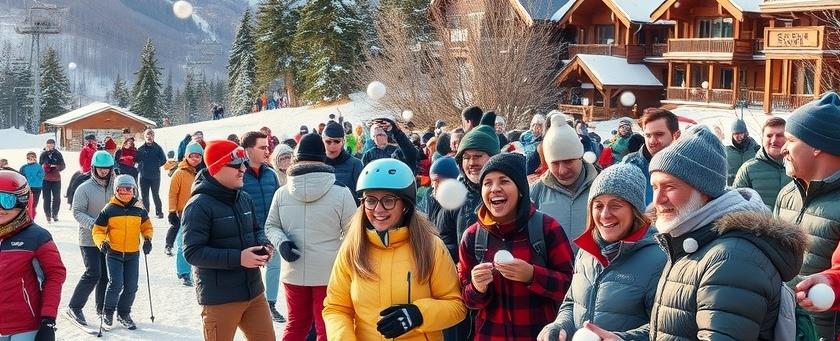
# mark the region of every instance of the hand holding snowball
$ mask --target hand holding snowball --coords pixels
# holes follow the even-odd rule
[[[819,273],[807,277],[805,280],[796,285],[796,300],[799,305],[810,312],[823,312],[828,310],[834,305],[835,297],[833,290],[829,285],[831,284],[827,276]]]
[[[472,280],[472,284],[478,292],[482,293],[486,293],[488,287],[490,283],[493,279],[493,264],[488,262],[477,264],[472,270],[471,273]]]
[[[504,277],[510,280],[525,283],[530,283],[533,278],[534,266],[520,259],[515,258],[511,261],[506,263],[496,263],[495,269]]]

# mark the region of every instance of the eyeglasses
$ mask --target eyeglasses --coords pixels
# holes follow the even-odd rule
[[[0,193],[0,207],[5,210],[10,210],[16,208],[25,208],[26,204],[26,197],[13,194],[9,193]]]
[[[382,207],[386,210],[390,210],[394,208],[399,200],[402,200],[398,197],[389,195],[387,195],[380,198],[370,196],[366,196],[362,199],[365,209],[371,210],[375,210],[377,206],[381,203]]]
[[[118,193],[133,193],[134,188],[132,187],[118,187],[117,190]]]

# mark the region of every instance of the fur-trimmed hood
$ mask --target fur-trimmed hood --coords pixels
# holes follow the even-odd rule
[[[765,212],[742,211],[726,214],[715,221],[713,228],[721,237],[735,237],[747,239],[763,251],[766,256],[772,261],[784,281],[788,281],[798,274],[803,261],[803,256],[809,242],[806,234],[797,226],[773,217]]]

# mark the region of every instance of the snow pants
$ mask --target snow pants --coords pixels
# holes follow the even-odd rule
[[[45,215],[48,217],[57,217],[60,207],[61,200],[60,199],[61,181],[52,181],[44,180],[43,182],[42,193],[44,202],[44,206],[43,204]]]
[[[84,264],[86,268],[79,281],[72,295],[68,307],[76,309],[82,309],[85,305],[91,292],[96,288],[95,298],[96,306],[96,310],[99,311],[103,308],[105,292],[108,282],[106,270],[105,257],[97,247],[80,247]]]
[[[139,274],[139,252],[125,254],[109,252],[106,258],[107,270],[109,278],[105,298],[104,311],[112,311],[116,310],[119,316],[127,315],[131,312],[131,308],[134,302],[138,288]]]
[[[272,341],[276,340],[270,313],[264,294],[260,295],[249,301],[235,302],[216,305],[202,305],[202,317],[204,341],[233,341],[237,328],[241,329],[247,340]]]
[[[160,190],[160,178],[156,178],[152,179],[143,177],[141,176],[139,181],[141,192],[143,205],[146,211],[150,213],[150,205],[149,192],[151,189],[151,196],[154,201],[155,205],[155,209],[156,215],[162,215],[163,208],[162,205],[159,192]]]
[[[313,321],[314,321],[318,341],[326,341],[327,339],[324,321],[322,314],[323,308],[323,303],[326,296],[326,286],[301,286],[283,283],[286,295],[288,311],[288,321],[285,327],[283,341],[294,341],[305,340],[310,331]]]

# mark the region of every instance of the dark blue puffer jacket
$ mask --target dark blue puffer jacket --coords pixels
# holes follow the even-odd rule
[[[325,163],[333,167],[335,171],[336,184],[349,188],[351,192],[356,198],[356,183],[364,166],[360,160],[350,155],[346,150],[342,150],[342,153],[337,158],[333,159],[327,158]]]
[[[251,198],[254,204],[254,212],[258,224],[263,228],[270,208],[274,194],[280,186],[276,172],[269,166],[262,164],[258,176],[249,164],[243,177],[243,186],[242,191],[246,192]]]

